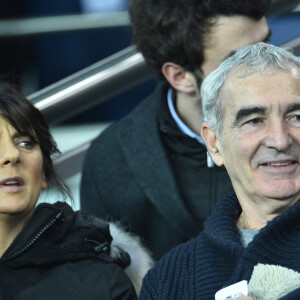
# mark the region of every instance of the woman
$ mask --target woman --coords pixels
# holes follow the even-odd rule
[[[44,203],[35,207],[41,191],[50,186],[54,186],[64,195],[69,194],[69,190],[54,172],[51,156],[59,151],[49,132],[48,127],[41,113],[25,98],[9,85],[1,83],[0,88],[0,299],[136,299],[136,294],[132,284],[127,276],[110,255],[112,238],[110,234],[108,224],[79,212],[75,213],[66,203],[58,202],[53,205]],[[116,254],[120,258],[128,258],[119,260],[124,268],[130,261],[127,254],[121,251],[124,255]]]

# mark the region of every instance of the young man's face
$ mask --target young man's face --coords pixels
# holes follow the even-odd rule
[[[245,16],[220,16],[215,19],[215,23],[207,34],[205,43],[207,45],[204,49],[204,62],[201,67],[205,78],[207,76],[219,66],[221,62],[234,53],[238,49],[242,47],[264,41],[267,41],[270,35],[270,31],[265,17],[259,20],[255,20]]]

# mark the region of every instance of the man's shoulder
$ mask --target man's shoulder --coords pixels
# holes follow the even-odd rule
[[[160,83],[156,88],[153,93],[136,106],[135,109],[122,119],[113,123],[102,132],[99,135],[92,143],[92,147],[101,147],[99,146],[107,147],[108,144],[116,144],[119,135],[127,133],[131,133],[137,130],[141,131],[146,130],[149,126],[153,127],[153,124],[157,121],[158,113],[158,109],[160,105],[162,97],[166,94],[164,86]]]
[[[153,92],[147,97],[138,104],[129,114],[119,121],[115,123],[115,128],[121,128],[125,125],[129,124],[133,122],[135,126],[136,125],[140,125],[141,123],[145,124],[151,120],[156,120],[159,108],[161,104],[162,99],[167,99],[167,91],[166,86],[162,84],[158,84]]]

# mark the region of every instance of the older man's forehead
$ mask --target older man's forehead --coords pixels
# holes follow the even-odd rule
[[[241,87],[245,88],[245,91],[251,93],[252,90],[257,92],[261,87],[265,92],[266,85],[259,85],[263,80],[268,86],[272,87],[272,76],[280,75],[282,78],[281,84],[283,88],[286,87],[286,83],[288,80],[289,85],[293,85],[300,88],[300,69],[296,68],[292,68],[289,70],[278,70],[268,66],[262,70],[251,71],[250,67],[242,65],[237,69],[233,70],[228,73],[221,90],[222,93],[231,93],[237,96],[243,96],[240,94],[236,94],[237,90]],[[272,89],[269,90],[271,93]]]
[[[247,114],[261,113],[268,113],[270,108],[277,105],[282,114],[290,110],[298,109],[298,104],[300,101],[300,79],[298,76],[294,76],[294,72],[286,72],[274,71],[273,75],[280,75],[280,77],[276,77],[276,87],[274,85],[272,74],[265,74],[261,72],[257,72],[245,77],[240,77],[236,75],[242,70],[238,70],[228,76],[221,90],[220,96],[223,102],[223,107],[225,112],[227,111],[231,117],[230,119],[243,117]],[[280,86],[285,92],[277,94],[274,90]]]

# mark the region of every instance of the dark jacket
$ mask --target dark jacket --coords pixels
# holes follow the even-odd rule
[[[287,295],[279,299],[280,300],[299,300],[300,298],[300,286],[299,288],[291,292]]]
[[[118,220],[128,225],[130,230],[144,239],[157,260],[169,250],[178,244],[186,241],[195,236],[202,230],[203,222],[212,209],[216,201],[233,189],[225,169],[216,167],[210,169],[206,165],[206,150],[203,145],[199,144],[204,150],[204,161],[199,169],[201,173],[200,179],[188,180],[180,191],[170,161],[170,156],[162,140],[162,133],[159,124],[159,118],[163,103],[167,102],[167,86],[159,86],[153,94],[136,108],[132,113],[122,120],[112,125],[95,139],[87,153],[82,174],[81,191],[81,207],[100,218]],[[201,201],[206,208],[201,222],[195,221],[191,212],[187,208],[181,193],[182,189],[198,195],[192,199],[195,203]]]
[[[300,201],[272,220],[256,235],[251,243],[245,248],[241,244],[240,237],[236,222],[241,212],[241,208],[235,195],[229,195],[220,201],[205,225],[204,231],[196,238],[171,250],[145,277],[141,293],[140,300],[173,300],[214,299],[216,292],[220,289],[242,280],[249,280],[256,264],[277,265],[299,272],[300,268]]]
[[[80,213],[75,213],[66,203],[57,203],[56,205],[40,204],[35,210],[33,215],[23,229],[0,259],[0,300],[13,299],[19,300],[34,299],[118,299],[137,299],[135,292],[129,279],[122,269],[118,266],[108,254],[110,250],[111,238],[107,224],[99,220]]]

